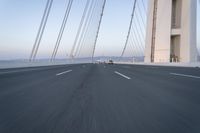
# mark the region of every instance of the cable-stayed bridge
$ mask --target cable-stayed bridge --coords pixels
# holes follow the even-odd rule
[[[94,61],[95,52],[98,42],[99,33],[101,29],[101,25],[103,18],[104,11],[106,6],[106,1],[92,1],[89,0],[84,3],[82,14],[74,40],[72,43],[69,53],[66,54],[68,59],[73,59],[87,57]],[[127,35],[124,39],[124,44],[122,44],[122,49],[118,56],[119,56],[119,60],[123,60],[123,57],[131,57],[135,61],[139,61],[141,62],[148,58],[148,54],[145,55],[145,43],[146,45],[146,51],[148,51],[148,42],[153,42],[148,39],[147,33],[150,34],[149,32],[145,33],[148,29],[149,25],[147,27],[147,21],[151,21],[152,17],[147,20],[147,11],[151,12],[150,6],[148,7],[146,0],[139,1],[135,0],[133,3],[129,26],[127,28]],[[33,47],[31,53],[29,60],[33,62],[36,58],[38,51],[40,47],[42,38],[45,31],[46,24],[48,23],[48,19],[53,1],[47,1],[45,9],[43,15]],[[55,42],[55,45],[52,51],[51,57],[50,55],[48,60],[55,61],[57,55],[59,50],[60,45],[62,41],[63,35],[67,26],[67,22],[73,5],[73,1],[68,1],[62,23],[59,30],[59,33]],[[168,55],[167,60],[172,62],[174,54],[175,53],[171,52],[175,50],[171,49]],[[179,62],[183,62],[183,57],[180,55],[176,55],[177,58],[179,58]],[[190,58],[197,58],[196,61],[198,61],[199,55],[199,50],[195,56]],[[198,40],[195,45],[198,49]],[[156,54],[153,50],[150,54]],[[154,45],[150,43],[151,47]],[[157,25],[153,28],[156,29]],[[199,20],[197,19],[197,25]],[[196,37],[199,34],[195,34]],[[193,40],[196,38],[190,38]],[[182,49],[180,45],[180,51]],[[157,28],[158,31],[161,30]],[[198,12],[197,17],[198,19]],[[171,8],[170,11],[171,13]],[[186,20],[181,20],[184,21]],[[193,36],[195,35],[190,35]],[[158,38],[160,37],[155,37]]]
[[[124,26],[124,30],[126,35],[121,37],[121,49],[118,49],[118,53],[113,55],[111,54],[103,54],[96,53],[98,46],[101,47],[102,44],[99,43],[99,31],[101,34],[101,29],[104,29],[101,24],[104,18],[104,12],[109,9],[106,9],[106,1],[100,1],[90,0],[82,2],[82,8],[78,12],[80,19],[77,19],[75,24],[70,24],[69,21],[74,16],[72,16],[74,12],[73,8],[77,6],[77,2],[72,1],[68,1],[63,2],[64,6],[63,14],[58,14],[62,19],[61,23],[57,23],[57,32],[51,40],[51,42],[46,43],[44,47],[44,40],[50,40],[46,35],[49,30],[51,31],[52,27],[46,26],[53,20],[49,20],[54,8],[56,1],[50,0],[46,1],[42,14],[38,14],[41,16],[40,24],[38,20],[38,26],[37,33],[35,37],[33,45],[30,51],[29,56],[24,57],[23,59],[29,59],[30,63],[37,59],[41,59],[41,55],[44,51],[46,46],[50,54],[46,54],[45,58],[52,62],[55,62],[56,58],[69,59],[74,60],[78,58],[89,58],[94,61],[92,57],[99,56],[113,56],[118,57],[120,61],[127,57],[132,58],[131,60],[142,62],[147,59],[150,54],[157,54],[157,52],[151,51],[149,55],[147,51],[145,55],[145,49],[151,49],[147,46],[154,47],[151,40],[152,36],[146,36],[147,34],[150,35],[151,32],[148,27],[152,28],[150,22],[154,18],[150,18],[151,6],[147,5],[151,3],[146,0],[137,1],[132,1],[131,4],[130,9],[127,13],[130,18],[128,18],[126,22],[131,21]],[[196,10],[197,12],[197,21],[197,33],[195,36],[199,35],[199,28],[198,24],[199,20],[199,6]],[[73,30],[74,36],[65,36],[66,33],[72,34],[72,31],[69,31],[69,28],[73,26]],[[195,46],[199,49],[199,42],[198,36],[196,41]],[[174,55],[173,50],[172,48],[169,52],[168,56],[172,56]],[[63,51],[64,56],[58,57],[59,51]],[[116,50],[114,49],[108,50],[106,46],[104,49],[111,52]],[[157,28],[158,32],[163,29],[159,29],[159,25],[154,27]],[[107,43],[107,45],[113,46],[117,44],[111,44]],[[192,58],[199,58],[199,54]],[[180,63],[182,57],[178,55],[175,55],[180,58]],[[169,57],[168,61],[173,60]],[[115,38],[111,35],[108,35],[112,38]],[[69,42],[64,42],[64,40],[68,40]],[[68,48],[63,49],[65,45]],[[164,43],[168,46],[167,42]],[[197,1],[197,7],[199,2]],[[171,19],[171,16],[167,17]],[[196,38],[190,38],[193,40]],[[156,40],[159,42],[161,40]],[[197,61],[199,59],[194,59]],[[72,40],[71,43],[69,40]],[[30,46],[33,44],[29,44]],[[43,47],[43,49],[40,48]]]
[[[106,0],[103,1],[87,0],[84,6],[84,8],[75,38],[69,54],[69,58],[74,59],[74,58],[89,57],[93,60],[93,59],[98,41],[99,32],[101,28],[101,25],[106,4]],[[124,56],[128,56],[132,57],[135,56],[144,57],[145,38],[146,22],[147,5],[147,1],[143,0],[141,2],[137,1],[133,1],[133,9],[131,14],[130,23],[128,30],[127,37],[123,45],[123,49],[121,53],[119,53],[119,57],[123,58]],[[48,22],[48,17],[50,13],[52,4],[53,4],[53,0],[51,1],[47,1],[45,9],[43,15],[33,47],[31,53],[29,60],[32,61],[36,60],[37,55],[45,29],[46,25]],[[67,26],[67,21],[69,17],[70,12],[73,5],[73,0],[68,2],[65,13],[59,32],[50,60],[53,61],[55,60],[59,49],[60,44],[62,40],[64,31]]]
[[[32,48],[28,57],[21,61],[17,60],[11,61],[0,61],[0,81],[0,103],[1,107],[0,116],[0,132],[5,133],[99,133],[134,133],[175,133],[179,132],[184,133],[200,133],[200,115],[200,97],[200,70],[198,66],[198,62],[182,62],[184,58],[181,53],[187,51],[185,55],[190,59],[196,53],[194,48],[199,45],[192,38],[199,38],[190,35],[196,35],[196,32],[188,32],[188,36],[184,36],[186,32],[182,33],[187,26],[187,31],[196,30],[196,26],[188,22],[194,22],[193,15],[195,8],[187,8],[194,6],[194,3],[199,6],[200,1],[171,0],[171,2],[164,0],[131,0],[128,18],[120,49],[115,56],[97,55],[98,48],[101,44],[100,40],[109,4],[118,1],[106,0],[66,0],[65,4],[59,3],[64,7],[59,26],[49,28],[56,28],[58,31],[45,46],[46,49],[51,49],[48,54],[48,58],[43,59],[39,56],[43,52],[41,49],[47,36],[51,19],[57,1],[53,0],[47,0],[43,8],[40,21],[38,23],[33,44],[31,43]],[[70,25],[70,19],[74,18],[73,12],[79,14],[78,21],[74,21]],[[191,44],[182,46],[185,42],[181,40],[187,38]],[[112,51],[118,47],[114,42],[111,42]],[[64,58],[60,59],[59,53],[64,50]],[[74,36],[66,36],[65,32],[74,33]],[[69,50],[63,49],[63,45],[68,45]],[[163,42],[162,40],[166,41],[165,46],[158,42]],[[146,56],[150,62],[144,63]],[[198,32],[199,19],[197,19],[197,32]],[[8,67],[13,68],[6,68],[2,63],[6,63]],[[72,40],[65,44],[64,40]],[[120,19],[125,18],[122,16],[116,16]],[[185,16],[180,19],[181,14]],[[185,13],[185,9],[190,9]],[[197,9],[197,18],[199,14]],[[172,14],[166,18],[166,15]],[[115,36],[114,32],[111,36]]]

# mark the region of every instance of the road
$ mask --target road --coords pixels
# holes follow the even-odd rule
[[[153,66],[123,65],[87,64],[77,64],[75,65],[70,65],[42,67],[13,69],[8,69],[0,70],[0,133],[200,133],[200,68],[194,68],[163,67]]]

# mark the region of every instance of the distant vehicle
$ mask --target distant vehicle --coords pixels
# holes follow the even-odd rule
[[[108,63],[109,64],[113,65],[114,64],[113,60],[109,60]]]

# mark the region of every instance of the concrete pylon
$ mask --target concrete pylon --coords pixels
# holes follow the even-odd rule
[[[196,39],[197,31],[196,26],[197,0],[149,0],[148,6],[147,30],[146,35],[145,58],[145,62],[161,62],[165,63],[172,62],[195,62],[197,59],[197,43]]]

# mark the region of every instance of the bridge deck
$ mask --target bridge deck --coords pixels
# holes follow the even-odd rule
[[[0,70],[0,103],[1,107],[0,112],[0,132],[5,133],[50,133],[48,132],[63,133],[115,133],[121,132],[126,133],[170,133],[196,133],[200,131],[200,96],[200,68],[185,68],[169,67],[147,66],[123,65],[83,64],[72,65],[15,69]]]

